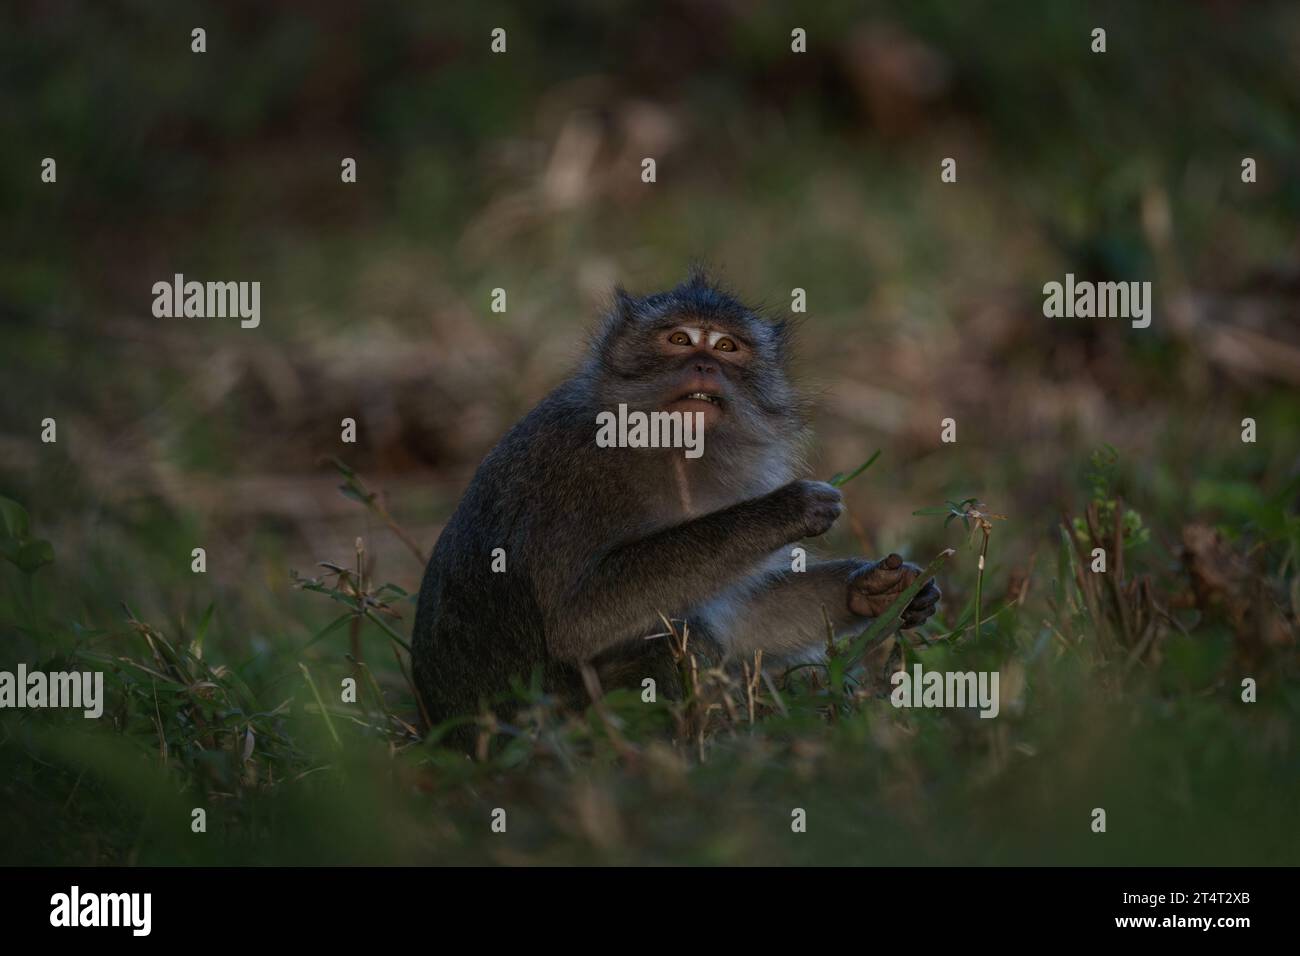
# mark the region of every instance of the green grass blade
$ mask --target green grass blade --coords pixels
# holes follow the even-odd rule
[[[913,598],[943,566],[949,557],[956,552],[952,549],[945,549],[930,562],[912,584],[897,597],[884,614],[877,618],[869,628],[855,637],[849,645],[844,656],[846,668],[855,665],[866,651],[887,633]]]
[[[841,487],[864,472],[877,460],[881,453],[881,449],[877,449],[873,455],[865,462],[851,472],[847,473],[838,473],[829,479],[828,483],[835,487]]]

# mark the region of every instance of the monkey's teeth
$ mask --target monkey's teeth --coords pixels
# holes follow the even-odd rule
[[[715,396],[704,393],[697,392],[695,393],[691,393],[686,396],[687,399],[693,399],[706,401],[712,403],[716,403],[717,399]]]

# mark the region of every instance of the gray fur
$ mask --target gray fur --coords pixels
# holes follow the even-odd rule
[[[620,290],[581,367],[516,425],[486,457],[438,542],[422,583],[413,636],[414,673],[433,722],[478,711],[483,703],[499,706],[513,676],[526,681],[537,668],[545,687],[578,707],[586,702],[578,666],[590,661],[606,689],[654,676],[662,693],[674,693],[677,678],[665,641],[645,639],[664,630],[661,616],[689,621],[698,635],[735,654],[795,655],[825,643],[824,605],[841,633],[862,621],[846,609],[846,582],[862,560],[832,561],[790,573],[790,547],[802,537],[824,533],[841,511],[838,491],[820,482],[795,481],[806,436],[803,402],[787,378],[789,328],[753,312],[698,273],[672,291],[637,299]],[[724,369],[728,397],[723,419],[707,430],[704,457],[686,460],[680,449],[602,448],[595,446],[596,414],[621,404],[648,411],[657,407],[683,360],[656,352],[657,338],[686,316],[744,339],[753,349],[748,366]],[[499,546],[507,553],[507,572],[491,572],[491,551]]]

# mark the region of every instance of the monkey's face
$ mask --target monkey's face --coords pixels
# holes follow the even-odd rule
[[[706,428],[719,434],[760,441],[784,436],[799,419],[797,396],[786,375],[786,330],[783,324],[765,321],[732,298],[711,288],[693,289],[689,286],[656,296],[626,301],[600,345],[600,400],[608,406],[624,403],[636,410],[699,413]]]
[[[660,408],[669,412],[699,413],[704,426],[711,427],[723,418],[727,410],[743,398],[738,384],[732,384],[729,374],[735,379],[753,358],[753,350],[734,333],[691,317],[685,317],[680,325],[669,328],[661,326],[653,345],[670,365],[664,377]]]

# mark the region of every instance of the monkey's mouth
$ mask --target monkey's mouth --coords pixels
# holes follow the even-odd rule
[[[677,401],[704,401],[719,407],[722,407],[723,402],[720,396],[708,393],[696,391],[688,393],[680,397]]]
[[[670,402],[665,406],[665,410],[671,412],[698,413],[703,415],[702,423],[709,425],[720,419],[724,413],[725,401],[720,395],[697,390],[684,393]]]

